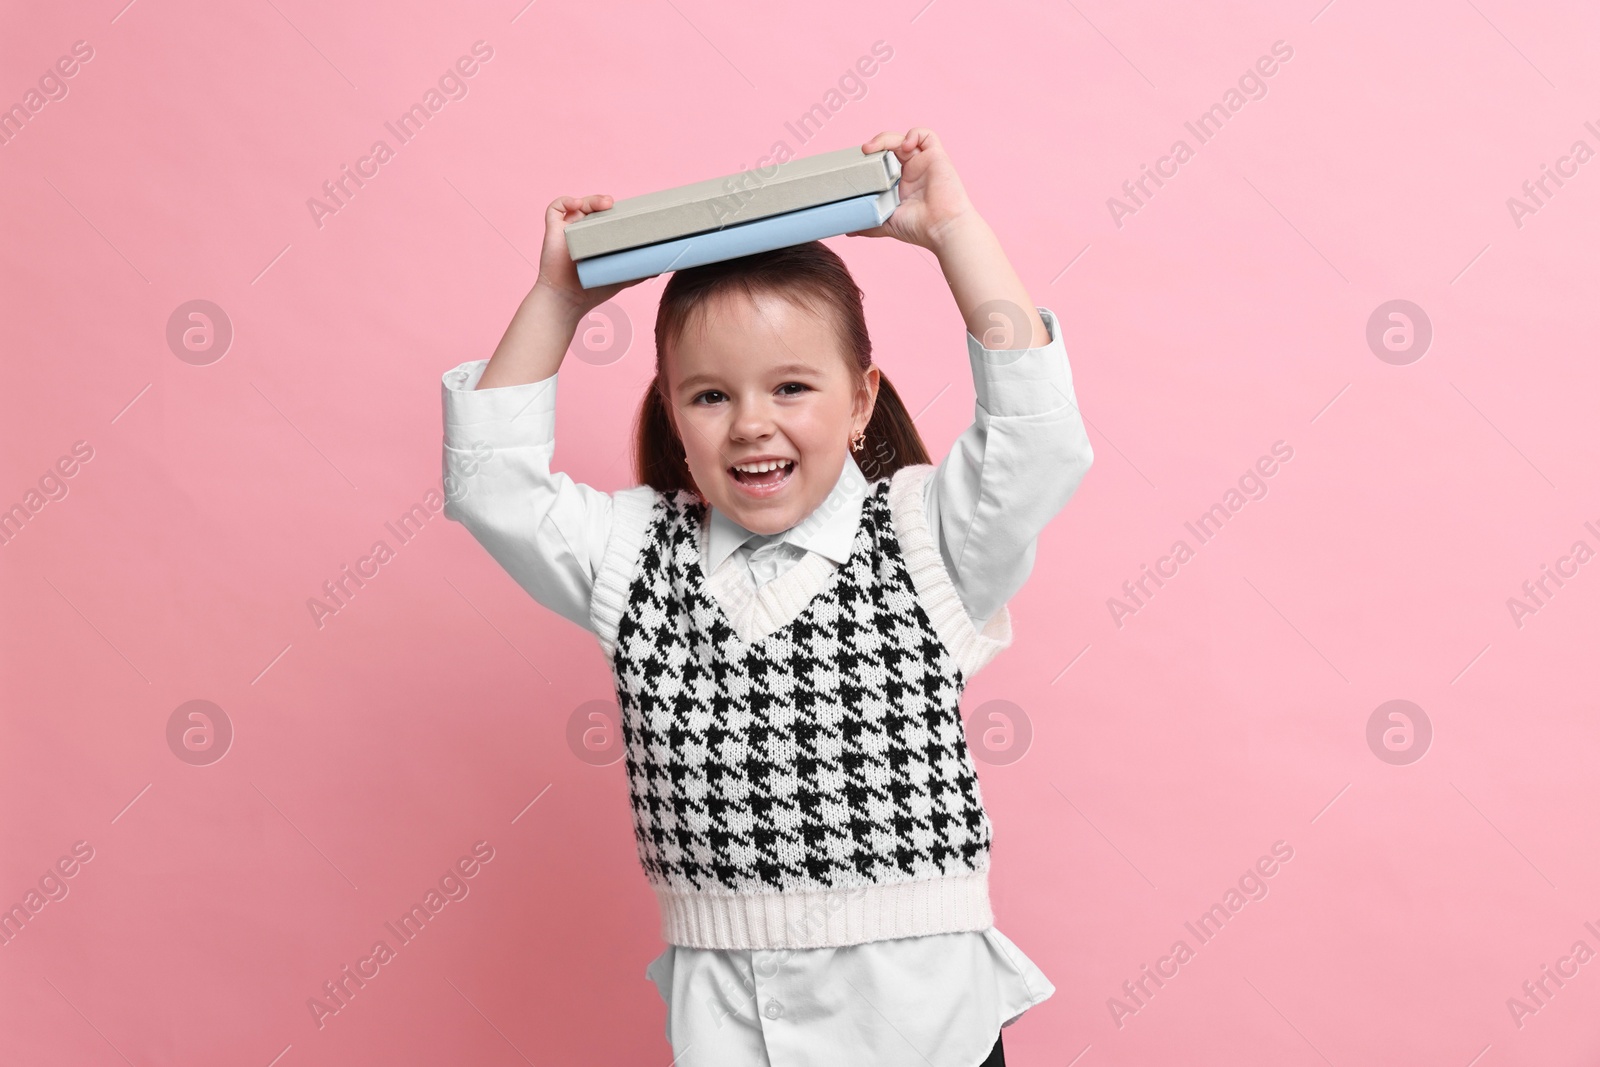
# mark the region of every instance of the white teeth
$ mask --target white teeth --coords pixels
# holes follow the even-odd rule
[[[733,469],[749,473],[760,473],[792,465],[793,460],[778,460],[749,464],[735,465]]]

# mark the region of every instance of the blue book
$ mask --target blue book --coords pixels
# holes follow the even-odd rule
[[[728,226],[723,229],[577,260],[575,266],[583,289],[651,277],[663,273],[785,247],[879,226],[899,205],[898,182],[885,191],[837,201]]]

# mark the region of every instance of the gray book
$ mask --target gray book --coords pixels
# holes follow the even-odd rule
[[[898,183],[882,193],[866,195],[745,222],[709,232],[574,261],[582,288],[586,288],[659,275],[667,272],[735,258],[871,228],[883,223],[898,206]]]
[[[864,155],[859,144],[840,150],[779,163],[762,170],[752,170],[614,201],[612,208],[590,214],[564,228],[568,249],[574,261],[704,233],[772,216],[886,191],[898,182],[901,170],[898,158],[889,149]]]

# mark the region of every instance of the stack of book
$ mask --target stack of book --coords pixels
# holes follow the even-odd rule
[[[864,154],[859,145],[774,165],[765,171],[748,171],[616,201],[611,208],[592,213],[564,228],[567,245],[584,289],[641,278],[871,228],[886,220],[899,204],[900,163],[892,151]]]

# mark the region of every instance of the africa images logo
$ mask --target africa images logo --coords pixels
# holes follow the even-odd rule
[[[477,876],[484,866],[495,858],[495,849],[485,839],[474,843],[471,856],[462,856],[441,875],[435,887],[430,886],[419,902],[415,902],[397,919],[383,924],[393,937],[395,945],[382,938],[374,942],[368,955],[357,959],[353,969],[346,963],[335,978],[324,982],[322,994],[307,998],[306,1004],[319,1030],[325,1027],[327,1018],[343,1011],[370,980],[376,979],[385,967],[398,957],[397,949],[413,942],[449,903],[463,901],[470,892],[469,880]]]

